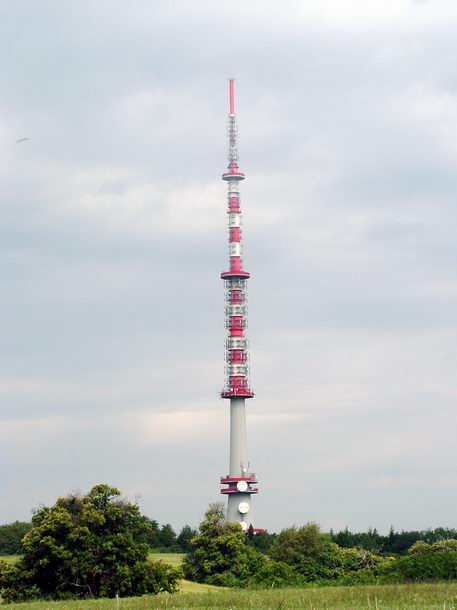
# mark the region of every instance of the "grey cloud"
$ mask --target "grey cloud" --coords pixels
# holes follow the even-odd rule
[[[334,528],[454,526],[452,476],[455,387],[455,179],[456,135],[454,47],[455,15],[450,3],[373,3],[371,15],[349,2],[257,2],[232,7],[205,2],[101,2],[79,5],[69,2],[6,2],[0,39],[5,59],[0,110],[2,182],[0,237],[0,279],[2,284],[0,417],[7,433],[2,448],[0,521],[26,518],[30,508],[73,489],[107,479],[131,496],[141,493],[143,509],[158,520],[196,524],[208,501],[218,499],[218,476],[225,473],[228,449],[227,404],[217,398],[223,375],[223,294],[218,274],[226,266],[225,188],[218,178],[225,165],[226,77],[237,77],[241,164],[248,177],[242,189],[246,266],[250,271],[250,325],[253,383],[257,396],[249,406],[250,457],[262,485],[254,510],[260,525],[273,529],[314,519]],[[290,505],[279,504],[283,485],[292,492]],[[170,433],[165,444],[156,434],[166,424]],[[23,132],[31,136],[25,147],[14,143]],[[280,462],[273,461],[271,447],[282,447]]]

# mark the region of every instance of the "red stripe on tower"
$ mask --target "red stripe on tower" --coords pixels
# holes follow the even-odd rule
[[[247,324],[247,308],[246,304],[247,282],[250,274],[243,269],[242,254],[242,233],[241,229],[242,219],[239,190],[239,182],[245,178],[245,174],[239,169],[238,162],[237,139],[237,128],[235,112],[234,87],[234,79],[229,79],[229,100],[228,137],[229,142],[228,167],[222,178],[228,184],[227,210],[229,233],[229,271],[222,272],[221,277],[225,281],[226,299],[226,326],[228,330],[228,338],[226,342],[226,374],[224,387],[221,393],[222,398],[242,397],[251,398],[254,394],[250,387],[248,360],[249,362],[248,342],[245,336],[245,331]]]

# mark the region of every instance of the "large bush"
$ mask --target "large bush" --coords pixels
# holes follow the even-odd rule
[[[197,581],[220,586],[237,587],[275,587],[298,585],[304,583],[303,578],[284,562],[278,562],[255,549],[249,538],[242,530],[239,523],[227,521],[225,517],[223,505],[218,503],[210,505],[196,535],[190,540],[190,548],[184,562],[184,570],[186,578]]]
[[[220,502],[210,505],[200,526],[197,533],[190,542],[190,549],[184,561],[184,571],[186,578],[199,582],[207,582],[213,577],[217,577],[229,571],[234,565],[239,563],[245,550],[245,536],[239,524],[235,522],[226,521],[223,506]]]
[[[329,537],[321,533],[319,526],[313,522],[298,528],[294,526],[281,531],[272,546],[270,552],[273,559],[283,562],[289,565],[307,581],[314,581],[322,579],[335,579],[343,574],[341,551],[338,546],[330,541]]]
[[[386,573],[390,580],[399,581],[449,580],[450,579],[457,579],[457,540],[443,540],[432,544],[419,541],[411,547],[407,555],[398,558],[389,567]]]
[[[301,586],[306,582],[302,575],[295,571],[290,565],[267,558],[260,567],[250,578],[247,584],[251,587],[266,588],[277,588],[284,587]]]
[[[383,572],[389,560],[366,550],[353,548],[344,549],[332,542],[330,535],[323,534],[317,524],[312,523],[298,528],[294,526],[281,531],[272,546],[270,552],[273,559],[287,564],[307,582],[322,582],[335,581],[347,583],[356,582],[370,582]]]
[[[35,598],[107,597],[133,595],[165,591],[174,592],[181,572],[170,567],[148,561],[149,546],[141,541],[149,523],[140,513],[138,506],[120,498],[120,492],[115,488],[101,484],[96,486],[86,495],[73,495],[58,499],[54,506],[40,508],[32,517],[32,528],[23,539],[24,555],[14,567],[0,561],[0,589],[3,599],[11,601]]]

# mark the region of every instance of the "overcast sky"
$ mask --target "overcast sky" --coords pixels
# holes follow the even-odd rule
[[[40,0],[3,0],[0,10],[0,279],[0,523],[30,518],[32,509],[76,489],[87,490],[98,481],[116,485],[149,516],[177,528],[198,523],[209,502],[220,500],[218,479],[228,471],[228,402],[217,397],[223,381],[224,311],[220,272],[227,266],[226,189],[220,177],[226,166],[227,77],[236,77],[240,164],[248,178],[242,185],[245,266],[252,274],[249,291],[252,384],[257,396],[247,403],[249,455],[261,492],[253,501],[255,525],[273,531],[312,520],[333,529],[457,527],[456,361],[457,357],[457,12],[454,0],[261,0],[218,2],[207,0]]]

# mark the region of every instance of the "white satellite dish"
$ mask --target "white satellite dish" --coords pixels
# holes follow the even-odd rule
[[[249,510],[249,506],[248,502],[241,502],[238,508],[240,513],[242,514],[246,514]]]
[[[246,481],[242,480],[237,482],[237,487],[238,491],[243,492],[244,492],[248,489],[248,485]]]

